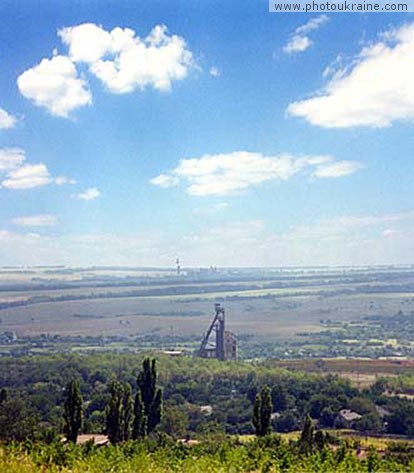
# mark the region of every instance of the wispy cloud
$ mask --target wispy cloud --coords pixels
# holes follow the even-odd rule
[[[20,166],[25,160],[25,153],[23,149],[17,148],[0,148],[0,172],[9,171],[14,169]]]
[[[76,194],[76,198],[81,200],[88,201],[94,200],[98,198],[101,194],[100,190],[98,188],[94,187],[93,188],[89,188],[84,191],[80,193]]]
[[[6,129],[13,128],[17,122],[17,119],[6,111],[4,109],[0,108],[0,129]]]
[[[178,166],[168,173],[161,174],[149,181],[153,184],[165,188],[175,186],[183,181],[187,186],[187,193],[198,196],[221,195],[231,194],[268,181],[287,180],[302,172],[307,172],[313,178],[332,178],[339,177],[354,173],[360,167],[359,163],[352,161],[338,161],[329,156],[294,156],[287,154],[272,156],[265,156],[260,153],[241,151],[227,154],[205,155],[200,158],[184,159],[179,162]]]
[[[362,166],[359,162],[355,161],[344,160],[330,163],[324,163],[323,165],[317,166],[315,170],[311,175],[317,178],[333,178],[345,176],[353,173],[360,169]]]
[[[221,71],[218,67],[214,66],[212,67],[211,67],[209,72],[211,76],[217,78],[221,76]]]
[[[291,103],[288,108],[288,113],[293,116],[305,118],[311,124],[328,128],[342,128],[358,126],[381,127],[388,126],[397,120],[403,120],[410,121],[414,120],[414,69],[412,65],[414,61],[414,22],[395,30],[391,30],[382,35],[381,40],[374,44],[364,47],[358,55],[346,66],[336,71],[326,85],[322,93],[318,94],[311,98]]]
[[[40,214],[36,215],[17,217],[12,220],[12,223],[19,226],[28,227],[33,227],[54,226],[57,222],[57,217],[53,215],[47,214]]]
[[[303,25],[300,26],[294,31],[289,40],[282,50],[289,54],[303,52],[309,48],[313,43],[308,34],[312,31],[316,30],[325,23],[329,21],[329,17],[326,15],[320,15],[320,16],[313,18]]]
[[[186,264],[190,266],[212,265],[227,266],[259,266],[333,264],[337,265],[407,263],[407,254],[411,254],[414,242],[414,211],[380,214],[341,215],[314,221],[307,225],[294,226],[282,232],[274,232],[264,221],[248,219],[241,221],[222,221],[214,223],[200,219],[199,226],[175,235],[149,231],[140,234],[102,233],[71,235],[47,235],[36,233],[31,229],[18,231],[0,230],[0,245],[3,251],[3,264],[66,264],[70,265],[117,264],[130,264],[132,260],[141,265],[170,265],[177,253],[185,256]]]

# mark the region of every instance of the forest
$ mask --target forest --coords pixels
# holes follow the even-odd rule
[[[36,471],[36,466],[43,465],[56,471],[115,471],[114,462],[124,465],[122,471],[197,471],[324,471],[405,471],[414,459],[414,405],[410,393],[414,392],[414,377],[407,375],[400,377],[380,378],[368,388],[358,389],[347,379],[324,373],[308,373],[275,367],[270,363],[226,362],[148,353],[144,355],[122,354],[61,355],[0,359],[0,436],[2,440],[0,463],[4,471],[18,471],[19,464],[24,464],[28,471]],[[71,386],[77,386],[82,415],[77,432],[88,439],[100,435],[107,435],[111,445],[97,446],[90,440],[80,446],[61,442],[64,436],[68,437],[68,402]],[[260,431],[257,415],[263,410],[257,403],[264,391],[268,392],[268,425]],[[367,436],[384,440],[379,449],[367,444],[361,451],[361,440]],[[156,372],[155,382],[143,375],[152,370]],[[152,386],[153,392],[150,403],[146,401],[148,386]],[[353,419],[348,418],[348,412],[355,414]]]

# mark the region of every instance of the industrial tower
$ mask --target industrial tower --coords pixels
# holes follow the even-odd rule
[[[208,330],[202,341],[200,348],[197,355],[204,358],[215,358],[221,360],[236,360],[238,355],[237,351],[238,349],[237,338],[233,333],[225,330],[225,310],[220,304],[216,303],[215,306],[215,315],[211,324],[210,325]],[[209,340],[214,330],[215,332],[215,340],[211,341]]]

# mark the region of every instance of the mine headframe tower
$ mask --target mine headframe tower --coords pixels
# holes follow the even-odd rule
[[[215,315],[211,323],[207,332],[202,340],[200,348],[197,355],[204,358],[215,358],[220,360],[237,359],[237,339],[234,334],[225,330],[225,310],[219,303],[215,303]],[[215,333],[215,342],[209,341],[214,331]]]

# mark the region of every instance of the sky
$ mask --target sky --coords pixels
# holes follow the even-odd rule
[[[75,266],[103,265],[172,266],[178,256],[185,267],[414,264],[414,13],[269,13],[267,2],[255,0],[185,1],[97,0],[3,0],[0,4],[0,262],[0,266],[64,265]]]

